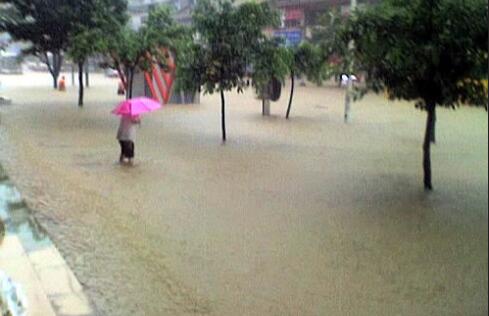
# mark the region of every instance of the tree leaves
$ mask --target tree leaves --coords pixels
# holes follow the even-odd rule
[[[29,52],[40,54],[47,52],[62,51],[66,49],[69,35],[73,28],[74,22],[84,18],[82,7],[86,6],[86,1],[64,0],[58,0],[54,3],[49,4],[41,0],[8,0],[3,2],[2,17],[0,25],[0,30],[8,32],[14,40],[30,42],[31,46]]]
[[[203,0],[198,2],[193,15],[194,27],[198,35],[199,60],[192,60],[196,63],[192,69],[205,69],[201,75],[197,74],[191,77],[199,77],[205,92],[212,93],[217,90],[230,90],[234,88],[241,88],[245,86],[244,78],[246,70],[264,37],[262,31],[265,27],[270,26],[278,21],[278,15],[272,12],[267,3],[258,4],[253,2],[245,3],[235,8],[229,0]]]
[[[487,92],[480,80],[487,79],[487,53],[488,39],[487,22],[488,10],[487,3],[482,0],[434,0],[430,1],[420,0],[405,1],[387,0],[378,5],[362,11],[357,11],[355,16],[348,22],[341,35],[344,42],[354,39],[355,45],[353,52],[356,66],[367,75],[366,89],[381,92],[386,88],[391,98],[414,100],[423,107],[429,100],[439,105],[452,107],[465,103],[481,106],[487,106]]]
[[[264,39],[254,53],[251,60],[253,68],[252,79],[257,92],[260,96],[265,89],[266,89],[273,78],[283,82],[290,73],[293,62],[293,53],[288,49],[279,45],[276,40]]]

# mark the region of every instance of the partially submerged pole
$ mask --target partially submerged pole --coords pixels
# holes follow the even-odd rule
[[[353,67],[352,62],[353,61],[349,60],[348,65],[348,74],[347,88],[345,96],[345,108],[344,119],[345,123],[349,122],[351,118],[351,102],[352,96],[351,98],[352,92],[353,82],[352,77]],[[357,1],[355,0],[350,0],[350,15],[352,14],[355,9],[357,5]],[[349,52],[353,51],[354,46],[354,42],[350,40],[348,47]]]

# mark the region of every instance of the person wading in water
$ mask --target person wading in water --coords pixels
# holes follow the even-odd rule
[[[117,140],[119,141],[121,149],[121,153],[119,159],[119,163],[123,164],[125,159],[127,159],[129,164],[133,165],[134,152],[135,150],[134,141],[136,132],[135,125],[140,125],[140,120],[139,116],[131,116],[123,115],[120,119],[119,127],[117,133]]]

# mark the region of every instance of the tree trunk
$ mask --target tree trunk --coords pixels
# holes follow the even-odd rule
[[[119,76],[119,78],[124,88],[126,92],[127,90],[127,80],[126,82],[127,75],[121,68],[119,64],[115,64],[116,68],[115,68]]]
[[[262,115],[265,116],[269,116],[270,114],[270,99],[266,98],[262,98]]]
[[[126,99],[129,99],[129,80],[130,78],[129,73],[129,69],[125,67],[123,69],[123,76],[125,79],[125,95]]]
[[[130,69],[129,71],[129,75],[128,92],[128,98],[130,99],[132,98],[133,88],[133,82],[135,69]]]
[[[436,142],[435,133],[436,127],[435,129],[436,123],[436,107],[434,107],[433,110],[433,118],[431,122],[432,126],[431,127],[431,134],[430,139],[431,143],[435,144]]]
[[[289,100],[288,106],[286,114],[286,119],[290,118],[289,117],[290,112],[291,108],[292,100],[293,100],[294,86],[295,82],[294,77],[294,73],[295,72],[291,71],[291,88]]]
[[[53,87],[56,91],[58,87],[58,83],[57,81],[58,77],[53,73],[51,73],[53,80]]]
[[[52,58],[52,62],[50,63],[48,58],[46,54],[46,56],[48,68],[52,76],[53,80],[53,88],[56,90],[58,87],[58,74],[55,69],[56,69],[55,64],[56,66],[56,55],[57,54],[53,53]]]
[[[432,184],[431,169],[431,163],[430,150],[431,140],[433,136],[434,127],[435,111],[435,103],[429,103],[426,108],[427,112],[427,120],[426,129],[423,147],[423,158],[424,180],[424,184],[425,190],[432,190],[433,188]]]
[[[57,80],[59,75],[59,67],[57,66],[58,62],[57,63],[59,53],[53,52],[52,53],[52,60],[51,62],[49,58],[47,52],[44,52],[42,58],[40,57],[41,61],[42,61],[46,64],[51,75],[53,79],[53,88],[56,90],[58,88],[58,84]]]
[[[224,91],[222,90],[220,91],[221,99],[221,114],[222,132],[222,139],[224,143],[226,140],[226,136],[225,117],[225,104]]]
[[[85,85],[88,89],[89,87],[89,64],[87,59],[85,70]]]
[[[78,75],[79,87],[79,91],[78,106],[81,107],[83,106],[84,87],[83,80],[83,68],[84,62],[82,61],[83,62],[78,62],[78,71],[79,71]]]
[[[71,78],[72,86],[75,86],[75,76],[74,71],[75,73],[74,67],[75,67],[73,62],[72,61],[71,68]]]
[[[55,52],[57,53],[53,53],[53,74],[52,72],[54,83],[55,89],[57,89],[58,83],[57,81],[60,73],[62,62],[62,56],[60,52]]]

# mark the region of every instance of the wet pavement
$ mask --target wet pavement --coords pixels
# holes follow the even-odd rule
[[[288,94],[272,105],[272,117],[262,117],[260,104],[251,91],[227,94],[228,143],[220,144],[219,96],[202,96],[202,104],[171,106],[143,118],[136,142],[136,167],[127,169],[116,164],[119,149],[115,137],[118,120],[109,113],[120,97],[115,96],[117,81],[95,77],[84,110],[76,107],[76,88],[61,94],[41,85],[22,89],[13,77],[1,77],[3,87],[15,104],[0,108],[0,159],[39,219],[103,315],[461,315],[481,315],[487,313],[487,253],[488,157],[487,112],[478,109],[438,110],[437,143],[432,152],[435,191],[429,195],[422,190],[421,145],[426,116],[409,103],[389,102],[381,96],[369,96],[353,106],[353,123],[343,124],[343,90],[333,87],[298,87],[289,122],[283,119]]]
[[[73,315],[84,316],[96,315],[83,290],[73,273],[61,256],[44,229],[40,226],[18,191],[10,181],[4,170],[0,164],[0,220],[5,224],[6,230],[4,238],[0,242],[0,269],[13,280],[25,297],[22,302],[26,309],[26,315],[37,316]]]

